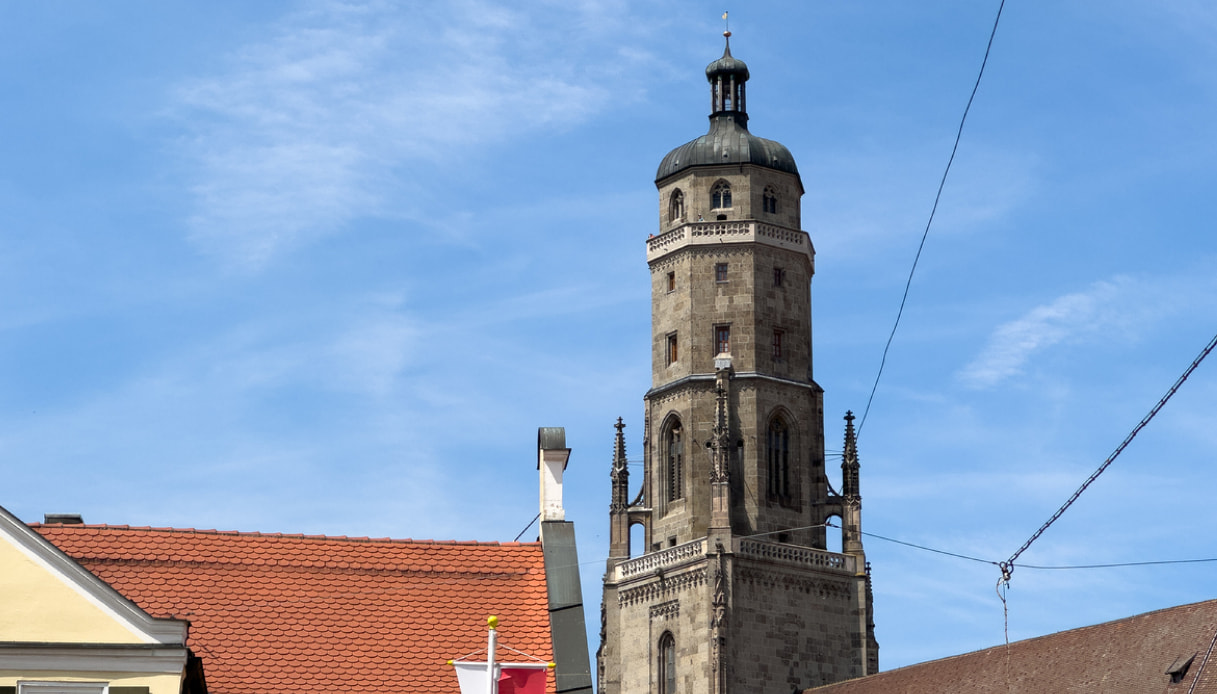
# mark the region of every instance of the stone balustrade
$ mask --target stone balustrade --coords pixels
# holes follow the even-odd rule
[[[617,566],[617,579],[620,580],[643,574],[651,573],[658,569],[675,566],[695,558],[699,559],[705,556],[704,540],[697,540],[657,552],[647,554],[627,561]]]
[[[734,550],[737,554],[795,566],[834,570],[851,573],[856,573],[856,559],[852,556],[827,551],[792,545],[745,538],[736,539]]]
[[[752,242],[801,251],[814,261],[814,250],[809,236],[805,231],[752,221],[710,221],[688,222],[657,236],[649,237],[647,244],[648,262],[664,255],[671,251],[684,246],[744,242]]]

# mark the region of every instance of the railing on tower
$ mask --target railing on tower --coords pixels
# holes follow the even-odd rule
[[[617,579],[620,580],[642,574],[651,573],[658,569],[672,567],[686,562],[691,559],[699,559],[705,556],[705,539],[700,539],[660,551],[647,554],[627,561],[617,566]]]
[[[732,550],[737,555],[803,568],[811,568],[851,574],[856,573],[856,557],[845,554],[752,538],[734,538]],[[706,554],[706,539],[700,539],[660,551],[651,553],[623,562],[616,567],[616,581],[643,575],[651,574],[660,569],[669,569],[704,558]]]
[[[804,231],[752,220],[740,221],[703,221],[687,222],[662,234],[648,238],[647,247],[648,260],[665,253],[677,246],[688,245],[706,245],[727,242],[752,241],[807,253],[810,258],[815,256],[809,235]]]
[[[793,545],[748,538],[737,538],[733,550],[739,555],[768,560],[796,566],[837,570],[855,574],[856,566],[856,557],[843,554]]]

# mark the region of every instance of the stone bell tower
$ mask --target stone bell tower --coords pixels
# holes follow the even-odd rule
[[[840,494],[832,488],[826,474],[822,390],[812,378],[811,284],[815,253],[808,233],[801,229],[800,200],[804,191],[795,162],[787,147],[749,133],[746,100],[747,65],[731,55],[728,32],[725,54],[706,68],[711,100],[710,132],[671,151],[658,166],[659,232],[646,241],[652,288],[652,387],[644,396],[644,475],[637,495],[631,498],[622,422],[618,421],[612,473],[610,551],[604,583],[603,623],[599,656],[600,694],[732,694],[791,691],[877,672],[869,573],[861,540],[861,500],[852,415],[847,415]],[[827,522],[842,531],[842,553],[827,552]],[[631,547],[631,527],[642,526],[643,547]]]

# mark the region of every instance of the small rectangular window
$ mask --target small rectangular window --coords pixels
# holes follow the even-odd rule
[[[773,359],[778,360],[782,359],[783,355],[783,340],[784,334],[782,330],[774,330],[773,332],[772,349]]]
[[[667,291],[670,292],[674,291],[676,287],[675,273],[673,271],[667,273]]]
[[[670,365],[676,362],[678,358],[678,342],[676,333],[672,333],[667,336],[667,364]]]
[[[715,281],[720,283],[727,282],[728,263],[717,263],[715,266]]]
[[[773,275],[773,287],[782,287],[784,283],[784,279],[785,273],[784,269],[780,268],[774,268]]]
[[[715,336],[716,354],[726,354],[730,353],[730,326],[715,326]]]

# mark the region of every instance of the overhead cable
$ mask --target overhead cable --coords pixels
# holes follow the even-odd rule
[[[1042,565],[1020,564],[1021,568],[1036,570],[1085,570],[1150,566],[1210,563],[1217,562],[1217,557],[1209,558],[1164,560],[1152,560],[1146,561],[1068,565]],[[897,539],[861,530],[862,535],[916,549],[933,553],[995,566],[1000,566],[1001,562],[944,550]],[[829,522],[824,524],[810,527],[826,527],[839,528],[839,526]]]
[[[1158,413],[1173,396],[1191,374],[1217,345],[1217,335],[1215,335],[1197,357],[1193,361],[1159,401],[1107,458],[1068,499],[1024,544],[1005,561],[998,564],[1002,571],[1002,580],[1008,581],[1013,571],[1015,562],[1080,496],[1116,459],[1139,433]]]
[[[984,73],[1004,6],[1004,0],[1000,1],[979,71],[959,124],[952,149],[937,190],[931,211],[907,279],[897,315],[883,351],[880,365],[865,408],[857,429],[857,436],[859,440],[884,368],[889,350],[900,322],[920,256],[924,247],[942,195],[946,180],[957,152],[966,120]]]

